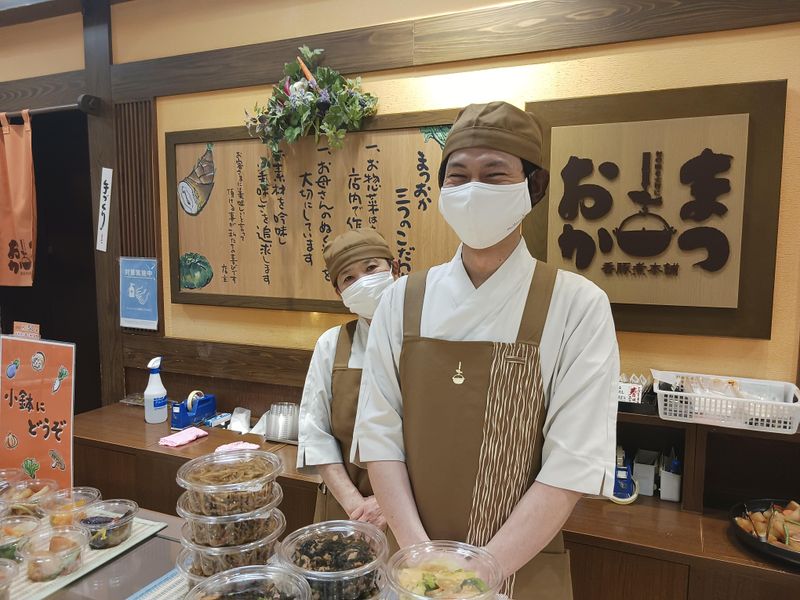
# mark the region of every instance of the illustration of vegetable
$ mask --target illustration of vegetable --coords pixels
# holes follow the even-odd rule
[[[14,433],[9,432],[6,437],[4,443],[6,449],[12,450],[18,446],[18,439]]]
[[[214,183],[215,168],[212,150],[213,144],[208,143],[206,151],[198,160],[194,168],[177,186],[178,197],[182,208],[188,214],[194,216],[200,213],[208,202]]]
[[[6,372],[7,377],[10,379],[14,378],[20,366],[20,359],[16,359],[10,363],[7,367]]]
[[[180,287],[188,289],[197,289],[205,287],[213,278],[213,270],[208,260],[202,255],[193,252],[189,252],[182,255],[179,260],[180,274]]]
[[[51,469],[58,469],[64,471],[66,467],[63,457],[54,449],[51,449],[48,453],[52,460]]]
[[[58,392],[61,386],[61,382],[69,376],[69,372],[62,364],[59,368],[57,377],[54,381],[52,388],[51,393],[54,394]]]
[[[36,472],[40,469],[40,464],[35,458],[29,457],[24,460],[22,464],[23,470],[34,480],[36,476]]]
[[[423,142],[427,142],[431,139],[435,140],[439,145],[443,149],[450,130],[452,126],[446,125],[438,125],[434,126],[428,126],[420,127],[420,131],[423,136]]]
[[[44,367],[45,363],[45,355],[40,351],[31,356],[31,365],[34,370],[38,372],[42,371]]]

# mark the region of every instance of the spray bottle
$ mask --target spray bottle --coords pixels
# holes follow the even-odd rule
[[[160,376],[161,357],[155,357],[147,364],[150,374],[148,384],[144,392],[145,419],[147,423],[161,423],[165,422],[168,416],[167,393]]]

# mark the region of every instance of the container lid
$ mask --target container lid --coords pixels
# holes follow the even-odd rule
[[[89,544],[89,535],[85,529],[77,526],[61,526],[50,529],[46,529],[35,532],[26,539],[17,550],[19,557],[25,560],[30,559],[32,554],[43,551],[49,551],[50,541],[56,537],[63,537],[72,541],[75,545],[60,551],[52,552],[52,554],[61,557],[70,555],[78,549],[85,549]]]
[[[270,512],[267,518],[272,521],[269,534],[262,538],[249,543],[236,546],[229,546],[211,547],[194,543],[191,539],[189,532],[190,524],[187,522],[184,523],[181,530],[182,536],[181,542],[184,547],[194,551],[213,556],[245,553],[260,548],[277,540],[285,530],[286,524],[286,520],[284,515],[279,509],[275,509]]]
[[[89,506],[98,501],[101,497],[100,491],[96,488],[90,487],[74,487],[58,490],[50,493],[42,499],[39,503],[40,508],[47,514],[58,514],[67,512],[80,511],[84,510]]]
[[[325,580],[341,580],[359,577],[379,569],[385,561],[388,554],[388,544],[385,534],[373,525],[363,522],[338,520],[313,524],[297,530],[286,537],[277,550],[281,563],[308,579]],[[326,555],[333,553],[338,556],[356,549],[365,563],[355,568],[332,571],[313,570],[302,566],[295,560],[295,553],[322,551]],[[340,547],[336,548],[329,547],[331,542]],[[323,548],[319,543],[329,545]]]
[[[20,516],[9,516],[0,518],[0,546],[16,542],[34,532],[40,525],[39,519],[33,516],[22,515]]]
[[[112,499],[108,500],[101,500],[91,505],[86,511],[86,517],[80,521],[80,525],[92,531],[103,528],[113,527],[114,528],[123,526],[132,520],[139,511],[139,507],[137,503],[131,500],[123,499]],[[114,521],[100,523],[92,522],[96,517],[110,517]]]
[[[48,494],[59,489],[57,482],[47,479],[26,479],[12,484],[0,493],[0,509],[4,506],[37,504],[47,497]],[[28,489],[34,490],[34,495],[26,497],[19,497],[25,494]]]
[[[17,573],[18,567],[16,562],[12,560],[2,558],[4,559],[0,559],[0,588],[1,590],[3,585],[13,580]]]
[[[451,541],[432,541],[409,546],[399,551],[392,556],[387,565],[389,585],[394,591],[403,593],[404,597],[423,600],[430,597],[425,594],[424,585],[440,585],[442,588],[447,581],[453,583],[454,589],[452,595],[441,595],[437,597],[459,600],[472,599],[493,600],[503,582],[502,570],[496,559],[487,551],[468,544]],[[465,593],[462,588],[467,581],[471,590]],[[416,585],[423,585],[422,590]]]
[[[194,459],[184,464],[178,471],[176,479],[180,487],[201,492],[243,492],[260,490],[267,483],[277,478],[282,471],[282,461],[277,455],[261,450],[246,449],[219,453],[212,453]]]
[[[190,591],[184,600],[207,600],[211,598],[223,597],[227,594],[250,592],[259,593],[266,598],[271,598],[278,593],[283,600],[309,600],[311,596],[311,590],[309,584],[300,576],[284,568],[273,566],[248,566],[232,569],[208,578]]]
[[[179,516],[191,521],[201,522],[210,525],[228,523],[251,519],[265,518],[282,502],[283,496],[282,487],[278,484],[274,484],[271,489],[270,498],[265,505],[251,512],[217,516],[213,516],[198,514],[191,511],[188,507],[188,492],[183,492],[179,498],[176,506],[176,510]]]
[[[190,587],[194,586],[203,581],[205,577],[201,575],[197,575],[191,572],[191,566],[195,560],[195,551],[184,546],[179,553],[176,560],[176,568],[180,571],[184,578],[188,580]]]

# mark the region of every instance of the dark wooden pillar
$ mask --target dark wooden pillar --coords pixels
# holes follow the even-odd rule
[[[94,232],[97,227],[101,174],[104,167],[116,170],[116,149],[114,115],[111,82],[111,70],[112,58],[110,4],[108,0],[82,0],[86,85],[86,92],[100,98],[102,105],[98,115],[88,115],[88,128]],[[118,175],[115,171],[113,178],[111,202],[109,216],[107,252],[95,251],[96,292],[98,315],[98,327],[101,364],[101,400],[104,405],[116,402],[124,396],[124,374],[121,329],[119,323],[119,306],[118,261],[120,254],[120,217],[117,184]]]

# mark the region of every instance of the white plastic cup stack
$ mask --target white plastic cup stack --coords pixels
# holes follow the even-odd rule
[[[280,403],[274,403],[268,413],[266,427],[266,437],[271,439],[288,440],[297,440],[298,432],[299,406],[293,403],[282,402]]]

